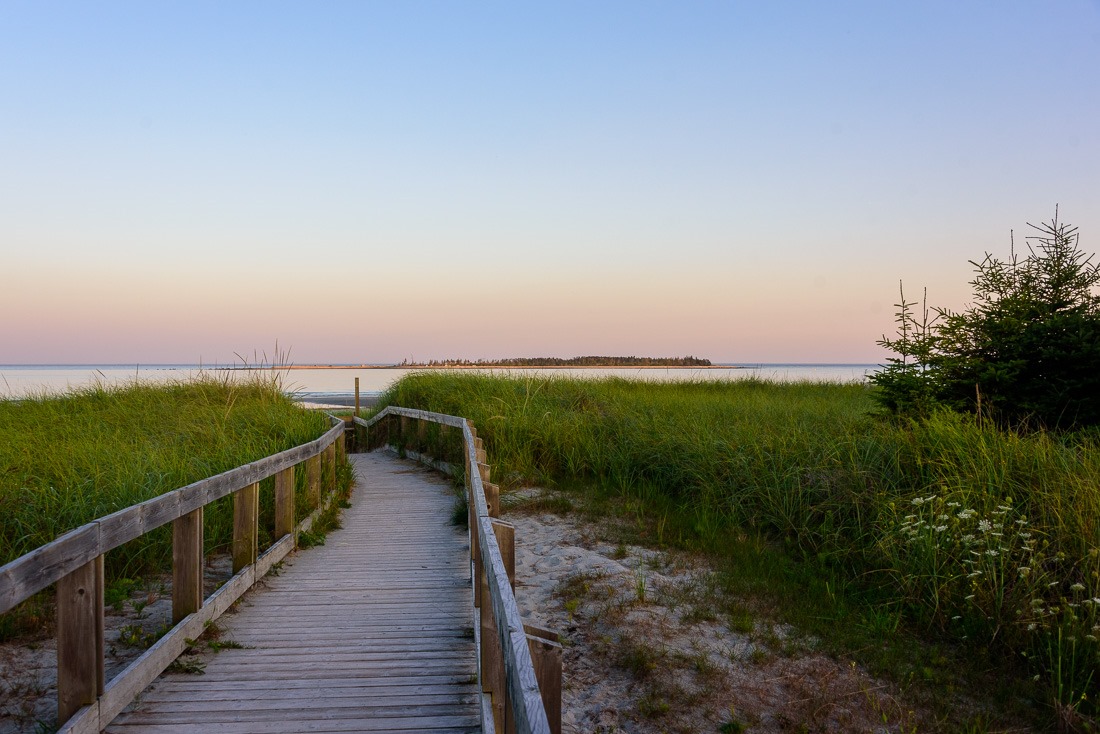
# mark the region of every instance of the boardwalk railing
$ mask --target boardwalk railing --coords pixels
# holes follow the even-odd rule
[[[500,521],[499,487],[489,482],[490,472],[484,447],[471,422],[463,418],[425,411],[389,406],[367,420],[355,418],[355,422],[368,436],[357,444],[369,446],[397,442],[398,448],[426,461],[427,426],[431,424],[460,430],[469,516],[471,569],[476,615],[475,636],[478,646],[478,674],[483,693],[482,720],[485,733],[559,734],[561,719],[561,648],[555,634],[523,625],[514,594],[515,572],[514,525]],[[443,446],[448,441],[440,434],[436,445]],[[431,463],[440,466],[439,450]],[[411,421],[416,421],[415,434],[412,430]]]
[[[0,568],[0,614],[7,611],[56,582],[57,616],[58,722],[62,732],[99,732],[186,648],[188,639],[199,638],[208,622],[218,617],[294,548],[298,533],[308,530],[335,497],[336,466],[345,459],[344,421],[334,421],[335,425],[320,438],[164,494],[86,524]],[[169,522],[173,523],[173,629],[109,682],[104,682],[104,554]],[[233,495],[233,576],[208,598],[203,599],[203,519],[205,506],[228,495]],[[275,476],[275,542],[261,555],[257,555],[259,481]],[[305,463],[307,493],[313,512],[301,522],[295,523],[295,469]],[[322,499],[322,460],[325,464],[327,498]]]

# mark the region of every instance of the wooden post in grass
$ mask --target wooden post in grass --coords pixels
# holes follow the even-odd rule
[[[233,570],[234,574],[255,562],[258,548],[257,528],[258,510],[259,484],[254,482],[233,494],[233,531],[232,550]]]
[[[92,704],[103,691],[104,682],[103,605],[103,556],[99,555],[57,581],[57,665],[58,725],[66,722],[83,706]]]
[[[291,466],[275,475],[275,489],[274,493],[275,515],[275,538],[279,539],[293,532],[295,523],[295,467]]]
[[[335,442],[326,447],[324,454],[326,466],[328,470],[327,482],[325,488],[325,492],[331,492],[335,490],[336,486],[336,447]]]
[[[399,419],[399,425],[398,448],[399,452],[407,449],[409,442],[409,423],[410,419],[407,417],[402,415]]]
[[[426,440],[427,436],[427,421],[423,419],[417,419],[417,452],[423,457],[426,452],[427,444]]]
[[[307,459],[307,494],[310,508],[315,509],[320,506],[321,468],[321,455],[316,455]]]
[[[204,507],[199,507],[173,521],[173,580],[172,599],[174,624],[200,609],[203,601]]]
[[[354,379],[355,405],[355,410],[354,415],[356,418],[360,417],[360,379],[356,376]]]
[[[340,433],[335,441],[336,451],[335,461],[337,465],[344,465],[346,458],[346,450],[345,433]],[[346,430],[346,423],[345,425],[345,432]]]

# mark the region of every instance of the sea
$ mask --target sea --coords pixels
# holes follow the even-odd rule
[[[0,399],[14,399],[55,394],[96,385],[115,386],[133,383],[162,383],[192,379],[203,375],[232,380],[259,376],[276,381],[283,390],[299,401],[321,405],[349,405],[354,403],[355,382],[358,377],[361,401],[367,406],[398,379],[412,371],[429,371],[424,369],[395,366],[348,366],[344,365],[277,368],[212,367],[195,364],[52,364],[24,365],[0,365]],[[486,373],[519,375],[532,377],[557,376],[592,378],[615,376],[632,379],[660,381],[735,380],[757,378],[782,382],[808,381],[849,383],[866,381],[868,376],[882,367],[874,364],[745,363],[717,365],[708,369],[685,368],[503,368],[470,370]]]

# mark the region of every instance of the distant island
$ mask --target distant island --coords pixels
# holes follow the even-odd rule
[[[467,369],[494,368],[665,368],[737,369],[729,365],[717,366],[707,359],[692,356],[680,357],[596,356],[579,356],[570,358],[546,357],[525,357],[490,360],[449,359],[422,361],[412,361],[407,359],[395,364],[342,364],[246,365],[217,367],[221,370],[264,371],[331,369]]]
[[[693,356],[679,357],[596,356],[579,356],[570,358],[546,357],[521,357],[496,360],[476,360],[456,359],[432,360],[425,362],[412,362],[404,361],[398,366],[405,367],[446,368],[454,367],[465,368],[532,367],[559,367],[563,368],[590,367],[713,367],[712,362],[708,359],[697,358]]]

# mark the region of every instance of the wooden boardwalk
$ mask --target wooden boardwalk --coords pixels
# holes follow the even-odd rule
[[[480,732],[467,534],[448,524],[454,499],[447,482],[428,470],[385,453],[349,454],[358,477],[351,508],[343,511],[343,529],[330,533],[324,546],[290,556],[278,576],[268,576],[265,586],[243,597],[239,611],[219,618],[222,638],[248,647],[206,654],[204,675],[164,674],[104,730],[115,734],[204,732],[230,734],[312,732]]]

